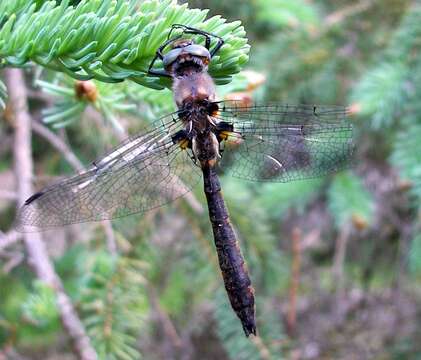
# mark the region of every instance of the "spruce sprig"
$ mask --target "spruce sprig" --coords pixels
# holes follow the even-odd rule
[[[147,76],[147,69],[158,47],[166,40],[172,24],[178,23],[208,31],[224,38],[225,44],[214,58],[209,69],[217,84],[229,83],[233,74],[238,72],[248,59],[249,46],[245,37],[245,32],[239,21],[228,23],[220,15],[205,20],[208,10],[189,9],[186,4],[178,5],[174,0],[152,0],[139,3],[128,0],[83,0],[76,6],[69,5],[69,0],[64,0],[59,4],[55,1],[45,1],[40,5],[35,1],[0,2],[0,65],[21,67],[31,61],[44,67],[65,73],[79,80],[95,79],[105,82],[117,82],[129,79],[149,88],[161,89],[170,85],[170,80]],[[197,36],[196,41],[200,43],[204,41]]]
[[[83,316],[84,323],[98,353],[99,359],[112,359],[131,360],[143,358],[136,344],[136,336],[145,324],[145,317],[148,312],[148,307],[144,287],[146,280],[143,275],[147,269],[147,264],[139,260],[123,257],[114,257],[104,252],[99,252],[87,260],[92,262],[88,272],[85,276],[81,285],[81,300],[80,305]]]

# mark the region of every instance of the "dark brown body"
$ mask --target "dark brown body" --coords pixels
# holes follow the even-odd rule
[[[206,166],[202,168],[204,176],[204,188],[208,204],[209,215],[213,230],[215,244],[218,256],[219,263],[227,293],[232,307],[240,319],[242,323],[244,331],[247,336],[251,333],[256,335],[254,295],[254,291],[248,273],[232,224],[230,222],[228,212],[224,202],[218,177],[213,166]]]
[[[226,290],[232,307],[242,322],[243,328],[246,335],[252,334],[256,335],[255,314],[254,292],[242,254],[222,196],[220,183],[215,168],[219,156],[219,142],[217,136],[217,124],[210,116],[208,104],[215,100],[214,82],[207,72],[207,64],[201,64],[196,60],[190,64],[185,62],[181,63],[177,60],[169,70],[173,78],[173,87],[175,101],[178,107],[185,115],[183,119],[186,125],[186,130],[190,137],[193,152],[202,169],[204,178],[204,189],[208,203],[209,215],[213,230],[215,244],[218,256],[219,263]]]

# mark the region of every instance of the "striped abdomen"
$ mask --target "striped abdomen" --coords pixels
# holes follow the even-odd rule
[[[213,230],[216,249],[221,270],[226,290],[232,307],[240,319],[242,323],[244,331],[247,337],[251,333],[256,335],[254,296],[254,292],[238,242],[233,228],[230,222],[228,212],[222,196],[219,180],[214,168],[210,165],[202,166],[204,177],[204,188],[207,199],[209,211],[209,215]]]

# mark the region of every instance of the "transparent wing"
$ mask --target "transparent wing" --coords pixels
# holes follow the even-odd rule
[[[182,128],[182,123],[175,113],[159,119],[154,125],[152,130],[128,139],[97,161],[87,171],[46,188],[35,194],[27,200],[18,213],[17,222],[17,228],[22,231],[36,231],[40,229],[82,222],[116,218],[139,212],[143,212],[167,203],[183,195],[194,187],[200,178],[201,171],[192,161],[187,150],[182,150],[179,145],[173,143],[171,136]]]
[[[234,129],[225,142],[225,148],[220,163],[221,169],[227,169],[234,176],[250,180],[284,182],[315,177],[339,170],[349,165],[353,149],[352,136],[352,126],[347,117],[346,107],[330,106],[296,105],[254,105],[246,106],[233,102],[220,102],[216,121],[224,121],[232,124]]]

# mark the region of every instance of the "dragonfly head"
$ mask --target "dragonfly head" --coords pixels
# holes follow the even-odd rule
[[[186,73],[199,72],[207,71],[207,67],[211,59],[210,51],[203,46],[196,44],[190,39],[181,39],[172,43],[172,48],[168,53],[164,55],[163,62],[164,67],[168,72],[177,76],[181,76]]]

